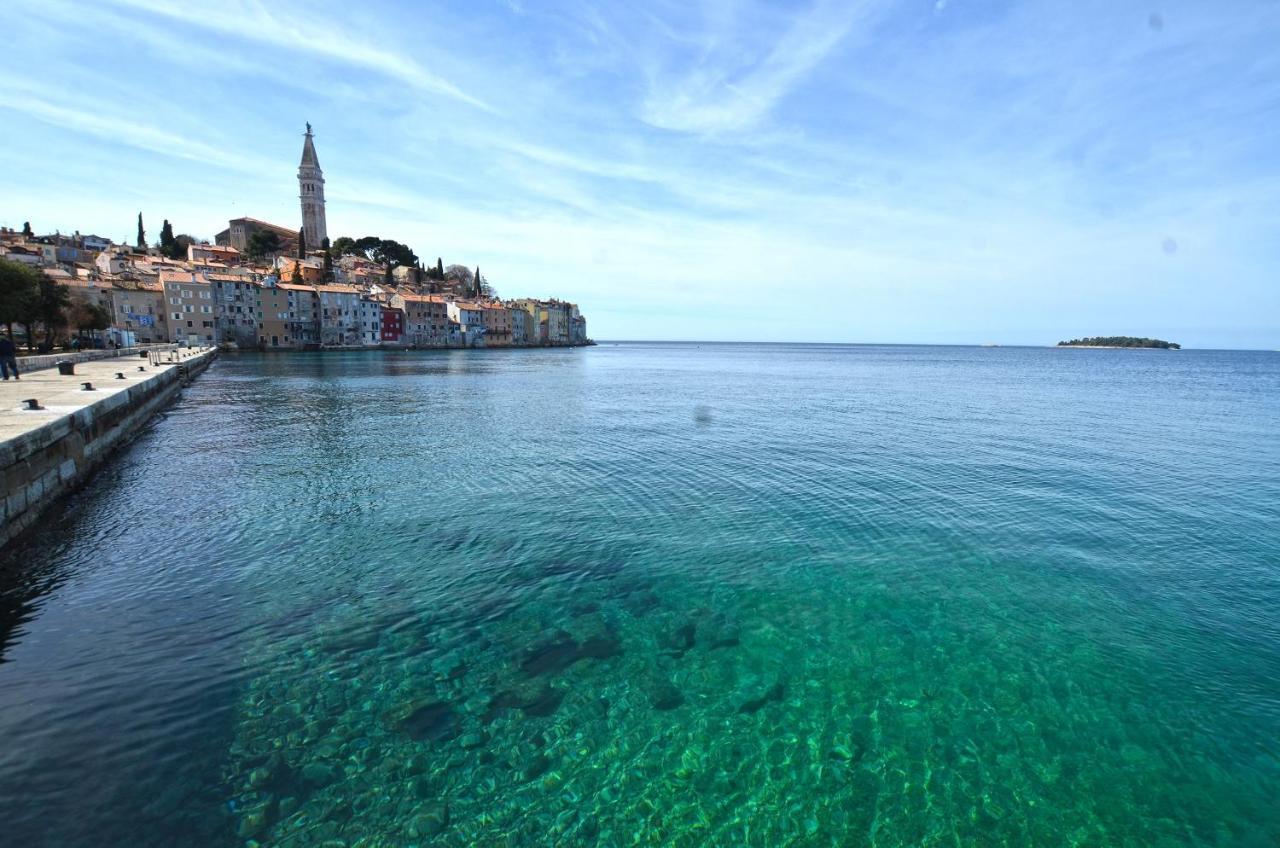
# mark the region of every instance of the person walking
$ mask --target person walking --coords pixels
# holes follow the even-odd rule
[[[3,373],[3,380],[10,380],[10,370],[15,380],[20,380],[16,357],[16,348],[13,342],[8,336],[0,335],[0,369]]]

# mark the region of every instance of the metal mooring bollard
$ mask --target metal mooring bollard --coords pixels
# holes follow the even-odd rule
[[[126,378],[123,372],[117,372],[116,375],[116,379],[122,380],[126,379]]]
[[[144,372],[146,371],[146,367],[144,366],[138,366],[138,371],[140,372]]]
[[[26,405],[26,409],[31,411],[42,410],[45,408],[39,404],[37,398],[32,398],[22,401]]]
[[[92,382],[82,382],[82,390],[87,391],[96,391],[93,386]]]

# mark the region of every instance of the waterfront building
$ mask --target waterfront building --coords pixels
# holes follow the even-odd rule
[[[280,282],[276,287],[293,293],[294,308],[292,313],[295,317],[290,319],[290,331],[293,338],[293,346],[300,348],[315,348],[321,344],[321,325],[319,299],[314,287]]]
[[[313,288],[316,293],[319,312],[320,332],[320,344],[327,346],[339,346],[364,344],[360,330],[360,293],[355,287],[338,285],[318,285]]]
[[[114,326],[133,333],[137,343],[145,344],[160,343],[170,341],[163,288],[157,283],[144,283],[120,280],[111,285],[111,306]]]
[[[319,250],[327,237],[323,175],[314,146],[311,125],[307,123],[301,160],[298,172],[299,192],[302,225],[306,243],[305,248],[311,250]]]
[[[381,326],[380,341],[383,343],[400,344],[404,333],[404,313],[402,309],[383,304],[381,308]]]
[[[258,333],[256,314],[258,297],[256,290],[258,286],[250,279],[239,274],[216,272],[202,275],[212,286],[219,339],[222,343],[233,343],[239,347],[251,348],[257,345]]]
[[[484,308],[479,304],[466,301],[449,301],[447,304],[449,321],[459,324],[463,346],[484,346]]]
[[[486,346],[510,346],[512,342],[512,320],[510,310],[501,304],[496,302],[481,303],[484,331],[484,342]]]
[[[357,310],[359,333],[356,343],[365,346],[378,346],[381,342],[383,304],[371,296],[363,295],[358,298]]]
[[[390,298],[390,305],[404,312],[403,342],[419,347],[435,347],[447,345],[448,341],[449,305],[440,296],[430,295],[418,295],[398,292]]]
[[[511,328],[511,344],[518,346],[530,345],[535,342],[532,326],[532,317],[529,312],[517,306],[506,306]]]
[[[275,276],[268,276],[256,290],[259,347],[267,349],[291,348],[298,345],[294,337],[294,324],[297,320],[296,295],[294,289],[278,286]]]
[[[187,342],[193,344],[218,344],[221,340],[217,330],[213,289],[207,280],[189,271],[177,271],[167,270],[160,273],[160,279],[163,289],[171,342]]]

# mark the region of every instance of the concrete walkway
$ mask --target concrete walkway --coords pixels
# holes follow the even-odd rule
[[[172,354],[164,352],[143,359],[138,355],[75,363],[75,376],[61,376],[56,368],[24,373],[19,380],[0,381],[0,444],[24,435],[56,420],[91,406],[171,369],[183,367],[197,357],[209,352],[210,348],[180,349]],[[36,411],[27,410],[25,400],[35,398],[44,409]],[[94,391],[83,390],[83,382],[92,382]],[[117,373],[123,373],[124,379],[117,378]],[[157,357],[161,364],[152,364]]]

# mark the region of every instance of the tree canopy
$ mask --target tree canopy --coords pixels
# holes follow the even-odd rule
[[[414,266],[419,259],[409,247],[394,240],[371,236],[354,239],[344,236],[335,240],[330,249],[331,254],[339,255],[360,255],[372,261],[391,266]]]
[[[1119,337],[1091,337],[1058,342],[1058,346],[1098,347],[1130,348],[1181,349],[1179,344],[1153,338],[1117,336]]]
[[[67,287],[35,269],[22,264],[0,259],[0,322],[11,330],[13,323],[26,327],[29,346],[34,342],[34,328],[38,325],[44,325],[46,339],[65,323],[64,312],[70,301]]]
[[[257,230],[249,238],[246,245],[246,254],[252,258],[260,258],[279,253],[283,247],[279,235],[272,230]]]

